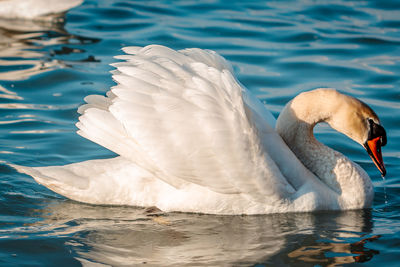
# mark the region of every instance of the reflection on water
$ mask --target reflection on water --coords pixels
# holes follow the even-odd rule
[[[381,236],[376,235],[371,237],[363,239],[354,243],[327,243],[323,242],[319,244],[308,246],[303,246],[289,253],[288,257],[295,259],[297,262],[301,262],[317,264],[322,264],[325,266],[340,266],[343,264],[358,262],[365,262],[371,260],[374,255],[379,254],[379,251],[371,249],[366,248],[365,246],[367,242],[371,242],[376,240]],[[341,255],[339,256],[333,256],[335,255]]]
[[[48,71],[58,66],[62,66],[62,62],[55,60],[45,59],[45,53],[40,50],[44,44],[39,42],[47,32],[52,31],[65,35],[66,33],[63,29],[63,25],[46,22],[23,20],[8,20],[0,19],[0,57],[2,58],[0,61],[0,68],[8,70],[0,72],[0,80],[11,81],[25,80],[34,75]],[[65,38],[51,38],[47,45],[65,43],[69,39]]]
[[[35,235],[44,237],[55,236],[68,237],[66,244],[84,265],[91,261],[113,266],[128,266],[145,263],[166,266],[181,266],[204,265],[217,266],[222,264],[231,266],[250,265],[256,263],[272,265],[296,263],[319,264],[323,266],[370,260],[378,251],[367,249],[368,243],[379,237],[368,237],[372,230],[371,211],[332,212],[313,214],[308,213],[294,214],[280,214],[261,216],[223,216],[171,213],[166,214],[141,208],[96,206],[86,205],[70,201],[50,205],[38,211],[42,220],[13,230],[13,232],[2,231],[3,236],[24,235],[35,233]]]
[[[1,95],[0,93],[0,98],[11,99],[18,100],[22,100],[23,98],[17,95],[18,94],[12,91],[8,90],[7,89],[0,85],[0,89]]]
[[[59,50],[55,49],[51,51],[47,51],[46,47],[57,47],[57,45],[72,43],[89,43],[98,42],[99,39],[72,35],[65,31],[63,23],[56,23],[41,21],[19,20],[8,20],[0,19],[0,70],[4,69],[7,71],[0,71],[0,80],[7,81],[14,81],[25,80],[35,75],[43,73],[58,68],[66,67],[67,65],[64,61],[54,58],[55,55],[59,55],[85,52],[81,49],[75,49],[64,47]]]

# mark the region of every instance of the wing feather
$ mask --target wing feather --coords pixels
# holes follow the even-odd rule
[[[117,69],[112,77],[117,83],[106,97],[92,96],[85,99],[89,103],[79,110],[83,113],[78,124],[79,134],[117,153],[175,187],[184,188],[186,184],[194,183],[208,188],[217,192],[229,194],[244,194],[256,200],[263,201],[266,196],[280,198],[295,192],[266,151],[260,137],[259,126],[253,122],[246,103],[246,91],[234,78],[230,65],[220,56],[214,52],[198,49],[189,49],[177,51],[161,46],[152,45],[143,48],[129,47],[122,49],[129,55],[117,56],[126,61],[113,64]]]

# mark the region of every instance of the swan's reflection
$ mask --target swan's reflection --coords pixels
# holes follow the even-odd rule
[[[12,81],[25,80],[34,75],[49,71],[59,66],[62,67],[63,63],[57,60],[48,58],[43,50],[44,46],[40,41],[50,31],[56,32],[64,38],[50,38],[49,45],[64,43],[68,41],[68,35],[63,29],[63,24],[45,22],[24,20],[8,20],[0,19],[0,65],[5,71],[0,72],[0,80],[7,81]]]
[[[34,226],[36,231],[40,228],[43,233],[60,236],[72,236],[67,244],[84,266],[88,261],[114,266],[124,266],[145,263],[165,266],[172,265],[210,265],[214,266],[225,265],[233,266],[263,263],[270,265],[294,263],[333,264],[355,262],[359,259],[368,260],[377,252],[366,249],[365,244],[371,240],[366,239],[372,230],[371,216],[368,211],[359,211],[320,213],[279,214],[262,216],[221,216],[175,213],[148,213],[145,209],[128,207],[115,207],[93,206],[67,201],[63,203],[49,206],[43,212],[44,220]]]
[[[374,255],[379,254],[379,251],[367,248],[367,243],[372,242],[381,237],[376,235],[372,236],[367,235],[372,232],[372,217],[370,211],[349,211],[335,215],[334,213],[327,217],[334,220],[329,223],[324,216],[323,221],[316,224],[315,240],[304,240],[299,247],[289,252],[287,255],[290,261],[301,262],[311,264],[316,264],[324,266],[342,266],[345,264],[357,262],[363,262],[371,260]]]
[[[379,254],[379,251],[371,249],[365,248],[365,243],[374,241],[380,237],[379,234],[371,237],[362,239],[362,240],[352,243],[325,243],[323,242],[315,245],[309,246],[304,246],[289,253],[288,256],[291,258],[297,259],[299,261],[310,263],[316,263],[323,264],[327,266],[340,266],[344,264],[358,262],[365,262],[370,260],[374,255]],[[340,257],[326,257],[327,252],[328,253],[342,254]]]
[[[99,39],[83,37],[69,34],[64,28],[64,24],[44,21],[16,20],[8,20],[0,19],[0,66],[7,71],[0,71],[0,80],[7,81],[14,81],[25,80],[35,75],[68,65],[65,62],[54,57],[56,54],[60,54],[57,50],[53,52],[46,51],[46,47],[72,43],[94,43],[99,41]],[[85,51],[78,49],[69,49],[65,47],[61,50],[62,54],[81,53]]]

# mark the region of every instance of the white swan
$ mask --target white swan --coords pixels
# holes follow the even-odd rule
[[[17,170],[33,176],[37,182],[64,196],[78,201],[96,204],[114,204],[144,206],[156,206],[165,211],[196,212],[218,214],[257,214],[322,210],[343,210],[370,207],[373,199],[373,188],[370,178],[362,168],[340,153],[318,142],[314,137],[312,131],[316,123],[324,121],[365,147],[384,176],[385,172],[380,147],[386,143],[386,134],[377,116],[367,105],[352,97],[344,95],[332,89],[319,89],[301,94],[287,104],[276,122],[270,112],[234,78],[230,65],[214,51],[197,49],[173,50],[162,46],[153,45],[144,47],[127,47],[123,49],[126,55],[115,57],[125,61],[114,64],[113,79],[118,83],[104,96],[92,95],[85,98],[86,104],[78,108],[81,115],[77,124],[79,134],[121,155],[114,158],[88,161],[62,166],[37,167],[33,168],[13,165]]]
[[[82,0],[0,0],[0,18],[13,19],[27,19],[31,20],[34,19],[47,20],[46,16],[59,13],[66,12],[67,10],[79,5],[84,1]]]

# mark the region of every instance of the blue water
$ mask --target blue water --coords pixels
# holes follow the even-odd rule
[[[400,129],[400,1],[395,1],[211,1],[105,1],[89,1],[67,12],[65,25],[34,22],[0,21],[0,161],[0,256],[0,266],[128,266],[143,264],[165,266],[330,266],[352,264],[359,261],[368,266],[398,266],[400,259]],[[109,73],[114,55],[120,54],[120,48],[129,45],[147,45],[155,43],[175,48],[198,47],[216,50],[231,62],[240,81],[260,98],[276,117],[287,102],[301,91],[322,87],[332,87],[359,98],[370,105],[379,115],[388,135],[388,145],[382,149],[388,177],[384,181],[362,147],[326,126],[319,126],[316,132],[320,140],[345,154],[364,168],[372,178],[375,188],[375,197],[372,209],[343,212],[328,212],[251,216],[218,216],[187,214],[168,214],[131,207],[92,206],[68,200],[35,183],[31,177],[18,173],[4,162],[33,166],[57,165],[114,155],[76,134],[77,109],[87,94],[104,94],[113,83]]]

